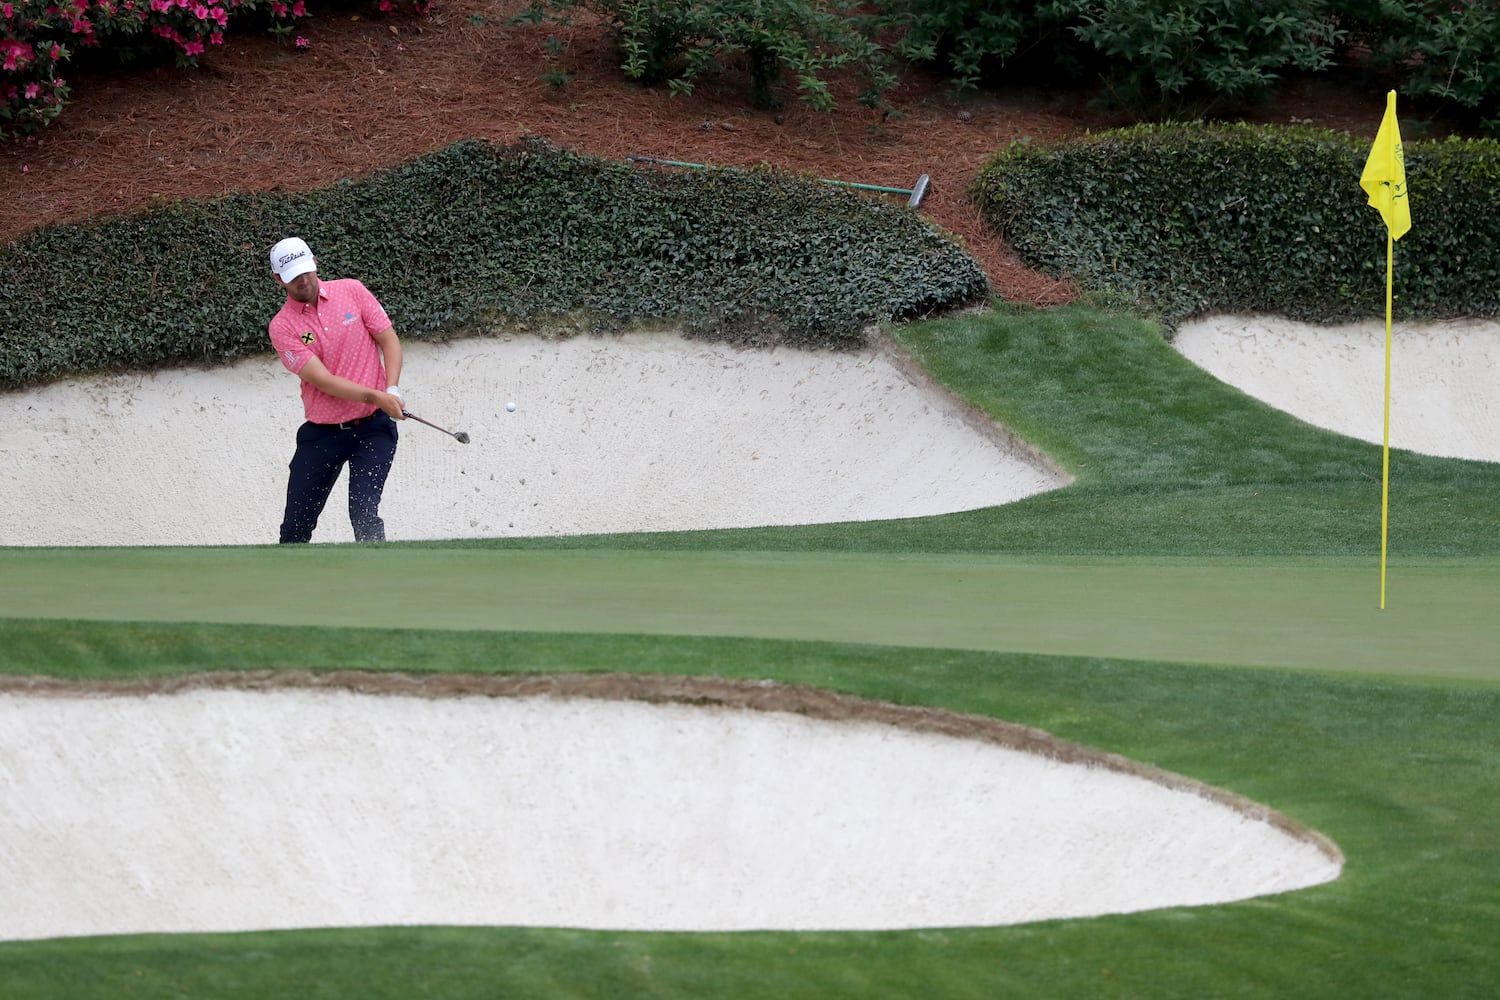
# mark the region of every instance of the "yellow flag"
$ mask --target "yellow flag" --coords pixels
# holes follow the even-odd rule
[[[1380,212],[1393,239],[1398,239],[1411,228],[1411,222],[1404,165],[1404,152],[1396,115],[1396,93],[1393,89],[1388,95],[1387,108],[1360,178],[1360,184],[1368,196],[1368,204]]]

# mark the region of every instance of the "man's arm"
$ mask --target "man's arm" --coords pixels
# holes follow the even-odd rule
[[[381,351],[387,375],[387,386],[399,386],[403,367],[403,353],[401,343],[393,327],[389,327],[372,336]]]
[[[368,388],[351,380],[331,373],[319,358],[314,356],[309,358],[298,372],[299,377],[329,395],[339,398],[376,406],[395,419],[404,419],[403,405],[399,397],[389,393]],[[399,372],[400,358],[398,346],[396,358]]]

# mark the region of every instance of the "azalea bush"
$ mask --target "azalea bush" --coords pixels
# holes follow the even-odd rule
[[[133,52],[158,46],[170,47],[182,65],[192,65],[210,46],[221,45],[231,17],[243,9],[266,6],[274,18],[288,24],[306,13],[302,2],[265,4],[264,0],[67,0],[61,4],[44,0],[6,0],[0,4],[0,137],[11,138],[35,133],[57,118],[71,90],[60,72],[62,63],[81,48],[95,46]]]
[[[93,24],[74,7],[61,8],[34,0],[6,0],[0,7],[0,137],[31,134],[56,118],[69,92],[66,82],[58,73],[59,66],[71,53],[71,45],[83,43],[94,36]]]
[[[146,49],[173,53],[181,66],[192,67],[209,48],[223,44],[230,21],[252,14],[269,19],[271,31],[286,36],[308,12],[305,0],[0,0],[0,139],[32,135],[56,119],[71,92],[60,66],[80,49],[93,46],[122,60]],[[433,0],[377,0],[380,11],[405,9],[421,15],[429,12]]]

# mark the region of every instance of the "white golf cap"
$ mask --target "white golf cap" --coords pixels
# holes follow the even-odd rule
[[[288,283],[300,275],[315,270],[316,266],[312,253],[305,241],[296,237],[289,237],[280,241],[270,250],[269,257],[272,269],[284,283]]]

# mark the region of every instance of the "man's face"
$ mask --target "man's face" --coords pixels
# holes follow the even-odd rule
[[[284,282],[277,276],[277,281],[287,290],[290,297],[299,302],[306,304],[316,303],[320,286],[316,271],[310,271],[297,276],[289,282]]]

